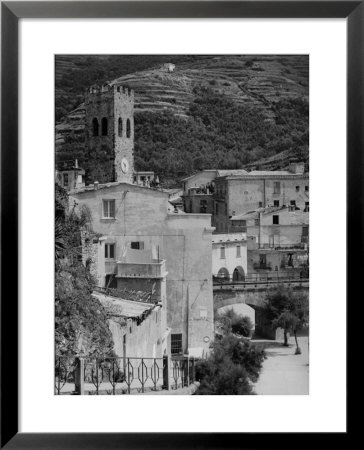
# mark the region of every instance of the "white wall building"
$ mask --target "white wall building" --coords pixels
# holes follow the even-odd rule
[[[231,233],[227,234],[212,234],[212,273],[214,277],[221,278],[232,278],[237,281],[244,279],[247,273],[247,246],[246,233]]]

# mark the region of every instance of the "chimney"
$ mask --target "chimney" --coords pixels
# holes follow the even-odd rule
[[[98,190],[99,186],[99,182],[98,181],[94,181],[94,190]]]

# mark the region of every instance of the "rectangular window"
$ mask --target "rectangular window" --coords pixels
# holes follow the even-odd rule
[[[266,266],[266,254],[260,254],[259,257],[259,264],[261,268],[267,267]]]
[[[108,259],[114,259],[115,257],[115,244],[105,244],[105,258]]]
[[[264,203],[260,202],[258,204],[260,209],[263,205],[263,204]]]
[[[103,217],[106,218],[115,218],[115,200],[103,200]]]
[[[239,244],[236,248],[236,257],[239,258],[241,257],[241,247]]]
[[[225,259],[225,247],[223,246],[221,247],[220,248],[220,259]]]
[[[64,174],[63,175],[63,183],[64,187],[68,187],[68,174],[66,173]]]
[[[300,190],[300,186],[296,186],[295,190],[296,188],[296,192],[299,192]]]
[[[144,250],[144,242],[140,241],[133,241],[135,242],[131,242],[131,249]]]
[[[309,187],[307,184],[305,187],[305,191],[308,192],[309,191]]]
[[[201,200],[200,201],[200,213],[204,213],[203,214],[207,213],[207,200],[205,199]]]
[[[273,215],[273,223],[274,225],[278,225],[279,223],[279,216],[277,215]]]
[[[273,194],[280,194],[281,192],[281,186],[280,182],[274,182],[274,189]]]
[[[279,207],[279,200],[274,200],[274,205],[275,207]]]
[[[171,334],[171,354],[174,355],[178,354],[182,354],[182,333],[177,333],[179,334]]]
[[[287,264],[289,267],[293,267],[293,255],[294,254],[290,253],[288,255],[288,260]]]
[[[309,202],[305,202],[305,207],[304,212],[309,212]]]

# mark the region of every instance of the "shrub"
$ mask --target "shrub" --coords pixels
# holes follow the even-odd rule
[[[249,317],[241,315],[237,313],[231,308],[226,311],[218,316],[217,315],[217,320],[220,321],[225,322],[225,329],[227,332],[231,332],[240,336],[246,337],[250,337],[252,333],[253,329],[253,325]]]
[[[208,359],[197,363],[195,375],[197,381],[200,381],[200,385],[196,393],[198,395],[248,395],[253,394],[252,382],[256,382],[258,378],[265,356],[264,350],[259,350],[253,347],[249,342],[244,341],[234,336],[230,335],[215,343],[213,350]]]

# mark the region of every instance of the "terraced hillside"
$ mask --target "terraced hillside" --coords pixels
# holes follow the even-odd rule
[[[110,80],[119,69],[122,76],[113,79],[112,83],[121,83],[135,89],[136,143],[136,159],[140,168],[158,170],[158,164],[153,164],[154,158],[148,158],[148,146],[151,152],[157,151],[153,143],[162,140],[161,151],[164,155],[169,143],[164,143],[159,128],[173,125],[176,132],[190,130],[191,145],[183,138],[184,151],[188,153],[191,147],[196,147],[192,140],[196,140],[195,131],[200,135],[201,117],[193,113],[202,98],[208,104],[207,94],[227,101],[231,105],[223,107],[232,113],[233,120],[245,122],[241,117],[254,115],[266,127],[251,133],[234,133],[234,143],[223,142],[223,126],[211,130],[212,124],[205,125],[203,132],[216,133],[215,140],[220,140],[219,150],[229,152],[233,146],[235,151],[225,160],[219,157],[206,160],[206,164],[234,165],[234,157],[238,165],[251,163],[269,157],[283,165],[293,158],[297,158],[297,147],[299,147],[299,157],[308,160],[308,111],[298,115],[295,109],[298,101],[308,105],[308,57],[303,55],[261,56],[170,56],[148,57],[144,60],[139,56],[134,63],[131,56],[121,58],[100,81],[101,66],[107,66],[108,57],[102,57],[98,62],[99,69],[92,75],[93,62],[79,57],[58,57],[56,67],[56,105],[58,112],[64,110],[67,114],[56,124],[56,148],[60,159],[75,155],[83,161],[83,130],[84,126],[83,89],[94,82]],[[201,164],[191,164],[175,168],[162,175],[175,177],[200,168]],[[200,158],[203,167],[204,148],[194,149],[193,160]],[[179,141],[170,136],[170,153],[174,154]],[[173,72],[166,71],[161,65],[166,62],[173,62],[176,66]],[[154,124],[158,136],[149,136],[154,133],[147,124]],[[142,69],[127,73],[136,65]],[[266,139],[259,139],[259,133],[266,135]],[[275,157],[283,151],[282,159]],[[126,64],[118,68],[123,59]],[[72,85],[72,73],[76,81]],[[207,105],[211,110],[215,103]],[[257,143],[253,145],[254,135]],[[287,139],[292,144],[287,146]],[[71,112],[66,111],[75,107]]]

